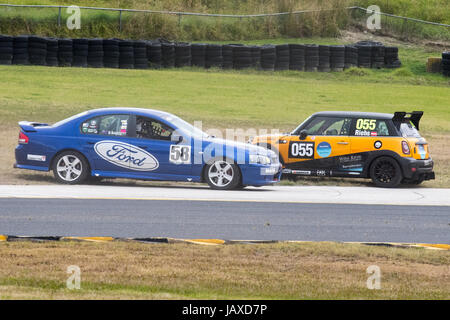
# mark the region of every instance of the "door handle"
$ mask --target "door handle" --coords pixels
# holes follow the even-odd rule
[[[92,145],[96,143],[95,141],[87,141],[87,145],[88,144]]]
[[[350,144],[347,142],[341,141],[337,143],[340,145],[346,145]]]
[[[142,149],[146,149],[149,147],[145,146],[137,146]]]

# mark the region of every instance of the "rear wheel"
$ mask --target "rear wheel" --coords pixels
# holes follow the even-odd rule
[[[238,188],[241,184],[241,175],[238,166],[233,163],[226,160],[216,160],[211,164],[207,165],[205,169],[205,178],[209,186],[214,189],[225,190],[234,189]]]
[[[376,186],[381,187],[390,188],[398,186],[402,180],[402,174],[401,169],[397,162],[393,158],[389,157],[382,157],[375,159],[371,166],[370,171],[370,176],[373,182]]]
[[[56,157],[53,163],[53,170],[55,178],[58,182],[66,184],[76,184],[80,183],[86,179],[88,175],[88,164],[84,156],[79,153],[75,151],[65,151]]]

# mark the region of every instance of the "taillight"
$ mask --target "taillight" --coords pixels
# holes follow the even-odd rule
[[[404,154],[410,154],[410,149],[408,143],[406,141],[402,141],[402,150]]]
[[[28,136],[26,135],[21,131],[20,130],[18,142],[20,144],[28,144],[29,140]]]

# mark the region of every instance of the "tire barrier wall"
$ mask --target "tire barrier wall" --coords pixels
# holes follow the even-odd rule
[[[150,41],[138,40],[104,39],[59,39],[34,36],[0,36],[0,64],[30,65],[77,67],[136,69],[151,69],[194,66],[202,68],[245,69],[250,68],[271,71],[283,71],[287,70],[328,72],[333,71],[342,71],[347,68],[354,67],[377,68],[396,68],[401,66],[397,47],[386,47],[378,42],[362,41],[352,45],[341,45],[289,44],[253,46],[238,44],[211,44],[175,42],[171,42],[162,38]],[[448,54],[443,60],[445,67],[445,74],[448,74]]]
[[[450,52],[443,52],[442,55],[442,68],[444,76],[450,77]]]

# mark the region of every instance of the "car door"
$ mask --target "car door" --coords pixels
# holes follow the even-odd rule
[[[101,171],[105,173],[110,173],[114,176],[117,173],[127,171],[130,164],[130,150],[127,145],[128,128],[130,119],[130,115],[126,114],[108,114],[110,115],[97,116],[86,120],[81,123],[80,130],[81,133],[79,142],[83,151],[88,157],[90,161],[92,170],[97,171]]]
[[[354,158],[358,160],[357,163],[359,167],[355,164],[355,168],[362,172],[365,168],[365,167],[373,153],[384,150],[396,150],[400,145],[395,137],[396,135],[394,128],[390,127],[390,123],[387,119],[365,118],[355,118],[351,130],[350,138],[351,148],[351,152]]]
[[[148,178],[157,178],[170,180],[173,179],[178,180],[183,175],[191,175],[191,146],[180,143],[178,141],[172,142],[172,135],[175,129],[165,122],[159,119],[137,115],[135,119],[135,135],[131,138],[132,144],[145,151],[157,160],[158,166],[154,170],[144,171],[140,173]]]
[[[300,131],[304,131],[308,134],[303,140],[299,132],[290,139],[289,143],[288,158],[286,167],[301,170],[296,174],[311,175],[331,175],[338,165],[338,157],[350,153],[349,131],[351,126],[351,119],[343,117],[336,117],[320,116],[311,119]]]

